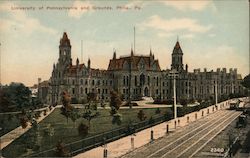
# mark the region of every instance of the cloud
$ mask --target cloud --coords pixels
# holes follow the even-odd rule
[[[208,32],[212,27],[212,25],[204,26],[198,23],[197,20],[188,18],[181,18],[179,19],[175,18],[167,20],[162,18],[161,17],[157,15],[154,15],[150,17],[145,21],[141,24],[141,27],[151,28],[167,32],[177,31],[181,31],[181,30],[190,32],[203,33]]]
[[[177,0],[179,1],[163,1],[162,3],[168,6],[170,6],[177,9],[181,11],[193,10],[194,11],[201,11],[208,7],[211,3],[212,5],[212,1],[207,0],[201,1],[202,0],[198,1],[181,1]]]
[[[8,18],[2,18],[1,22],[0,23],[0,28],[1,32],[6,32],[16,30],[18,30],[23,33],[30,34],[36,31],[38,31],[46,33],[53,34],[53,35],[57,33],[57,31],[53,29],[43,25],[38,19],[32,17],[27,15],[27,14],[28,13],[23,10],[10,10],[11,6],[20,7],[16,4],[8,2],[7,2],[5,3],[3,3],[0,9],[0,12],[2,12],[6,15],[8,15]]]
[[[217,35],[213,33],[212,33],[207,36],[211,37],[215,37]]]
[[[90,10],[92,10],[93,5],[88,1],[74,1],[74,2],[72,6],[73,8],[77,8],[78,9],[73,9],[69,10],[68,14],[70,18],[71,17],[78,19],[82,17],[81,16],[85,13],[90,12]]]
[[[228,69],[231,68],[238,68],[238,72],[244,75],[247,73],[248,69],[247,60],[244,56],[240,56],[235,48],[227,45],[223,45],[205,50],[203,49],[199,51],[200,50],[193,50],[193,51],[192,55],[186,56],[185,57],[190,64],[191,62],[191,68],[207,68],[215,70],[218,68],[224,68],[224,67]]]
[[[186,39],[191,39],[195,37],[195,35],[193,34],[184,34],[184,35],[180,37]]]

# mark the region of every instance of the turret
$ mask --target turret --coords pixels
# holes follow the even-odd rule
[[[113,59],[116,59],[116,50],[114,50],[113,55]]]
[[[79,59],[77,57],[76,64],[78,67],[79,65]]]
[[[173,50],[172,55],[172,60],[171,69],[176,69],[178,71],[182,71],[183,69],[183,53],[178,40],[177,41]]]
[[[133,47],[131,44],[131,56],[134,56]]]
[[[91,62],[89,57],[88,62],[88,69],[92,68],[91,67]]]
[[[65,33],[64,31],[63,36],[60,40],[59,51],[59,62],[64,65],[68,65],[70,64],[71,54],[71,46],[70,41],[68,37],[66,31]]]
[[[186,72],[188,72],[188,64],[186,64],[185,67]]]

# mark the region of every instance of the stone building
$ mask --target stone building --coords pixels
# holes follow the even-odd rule
[[[125,100],[137,100],[144,96],[152,97],[155,99],[173,99],[173,71],[175,73],[177,100],[182,99],[201,99],[214,98],[215,96],[216,87],[217,87],[218,97],[227,96],[232,93],[243,93],[243,88],[240,83],[242,79],[240,74],[237,73],[237,69],[231,69],[227,73],[226,68],[208,71],[205,68],[203,72],[196,68],[193,72],[188,72],[188,65],[186,64],[184,69],[183,58],[183,52],[179,42],[177,41],[172,53],[172,58],[171,69],[161,70],[158,61],[150,49],[149,55],[135,55],[132,49],[128,56],[125,56],[118,58],[115,51],[113,53],[113,57],[109,62],[108,69],[106,70],[95,69],[91,68],[91,61],[89,58],[87,65],[79,62],[78,57],[74,65],[71,56],[71,47],[70,40],[65,32],[64,32],[59,45],[59,58],[57,63],[53,65],[52,75],[49,81],[49,87],[47,100],[52,104],[56,103],[60,103],[61,98],[60,94],[65,90],[70,93],[73,102],[81,102],[85,100],[88,93],[93,92],[97,93],[99,99],[108,101],[110,92],[112,90],[119,92]]]

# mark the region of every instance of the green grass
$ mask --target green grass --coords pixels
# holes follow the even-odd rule
[[[49,149],[54,148],[59,140],[61,140],[65,143],[68,143],[83,139],[78,133],[77,126],[82,122],[88,124],[86,120],[82,119],[78,119],[75,123],[69,119],[67,120],[61,113],[60,109],[56,109],[54,112],[47,117],[41,122],[39,123],[39,127],[36,131],[34,127],[17,139],[4,149],[3,148],[3,153],[4,157],[18,157],[27,155],[41,151]],[[140,109],[120,109],[119,111],[122,115],[122,125],[118,126],[112,124],[112,116],[110,116],[109,109],[105,110],[106,109],[98,109],[100,116],[96,118],[92,119],[88,137],[101,133],[123,126],[127,126],[131,122],[135,123],[141,121],[137,118],[137,114]],[[168,108],[161,108],[161,114],[155,114],[156,108],[152,108],[148,109],[142,109],[147,117],[147,121],[151,116],[156,117],[165,114]],[[46,135],[46,130],[49,126],[54,129],[54,135],[50,136]],[[41,147],[40,149],[36,148],[36,145]],[[84,109],[80,109],[81,111]]]

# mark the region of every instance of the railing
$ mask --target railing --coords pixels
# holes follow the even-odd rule
[[[113,130],[98,134],[97,135],[86,138],[76,141],[72,143],[65,144],[66,150],[67,148],[70,152],[70,156],[73,156],[83,152],[91,149],[105,144],[116,140],[125,136],[127,136],[147,128],[163,122],[168,120],[165,116],[161,116],[154,118],[150,118],[149,120],[143,121],[129,125],[114,129]],[[45,150],[40,152],[29,155],[26,157],[39,157],[56,156],[56,148],[52,148],[52,149]]]

